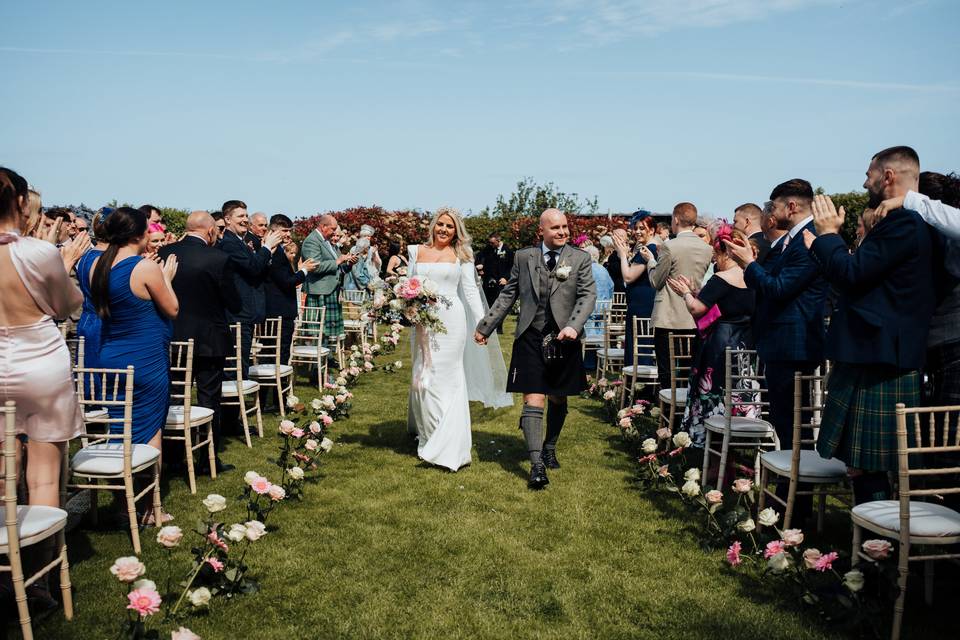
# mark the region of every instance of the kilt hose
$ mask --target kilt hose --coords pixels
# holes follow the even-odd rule
[[[917,370],[901,370],[889,365],[857,365],[845,363],[835,363],[827,384],[828,394],[817,442],[817,450],[823,458],[837,457],[850,467],[867,471],[898,471],[895,404],[902,403],[909,407],[920,406],[920,378]]]

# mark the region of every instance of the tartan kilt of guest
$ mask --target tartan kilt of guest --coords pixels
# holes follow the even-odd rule
[[[899,467],[895,407],[898,402],[910,407],[920,406],[920,377],[916,370],[906,371],[887,365],[858,365],[837,363],[831,371],[827,385],[828,394],[817,441],[817,450],[823,458],[836,457],[850,467],[870,471],[897,471]]]
[[[342,313],[342,308],[339,299],[339,292],[338,290],[328,294],[321,295],[317,294],[307,294],[306,305],[310,307],[322,307],[325,309],[323,331],[324,331],[323,340],[324,344],[329,347],[336,344],[339,339],[345,336],[345,332]]]

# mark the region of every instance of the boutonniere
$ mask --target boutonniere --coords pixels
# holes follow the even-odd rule
[[[562,281],[568,278],[572,269],[571,265],[567,265],[562,263],[555,269],[555,276],[557,279]]]

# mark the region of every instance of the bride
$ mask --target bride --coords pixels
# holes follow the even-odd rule
[[[412,385],[409,393],[408,428],[418,439],[418,456],[425,461],[454,471],[471,462],[471,423],[468,400],[479,400],[489,407],[512,406],[512,396],[502,391],[506,382],[506,369],[497,341],[491,341],[490,346],[482,347],[467,339],[486,312],[484,299],[478,290],[472,252],[461,214],[455,208],[440,207],[430,222],[427,243],[409,246],[409,275],[417,275],[434,282],[439,294],[451,302],[450,307],[440,306],[438,314],[447,332],[435,334],[417,325],[413,339]]]

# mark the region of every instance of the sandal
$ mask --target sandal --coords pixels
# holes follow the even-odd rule
[[[156,526],[154,514],[153,510],[151,510],[141,518],[141,526],[148,527]],[[175,519],[174,516],[166,512],[161,512],[161,526]]]

